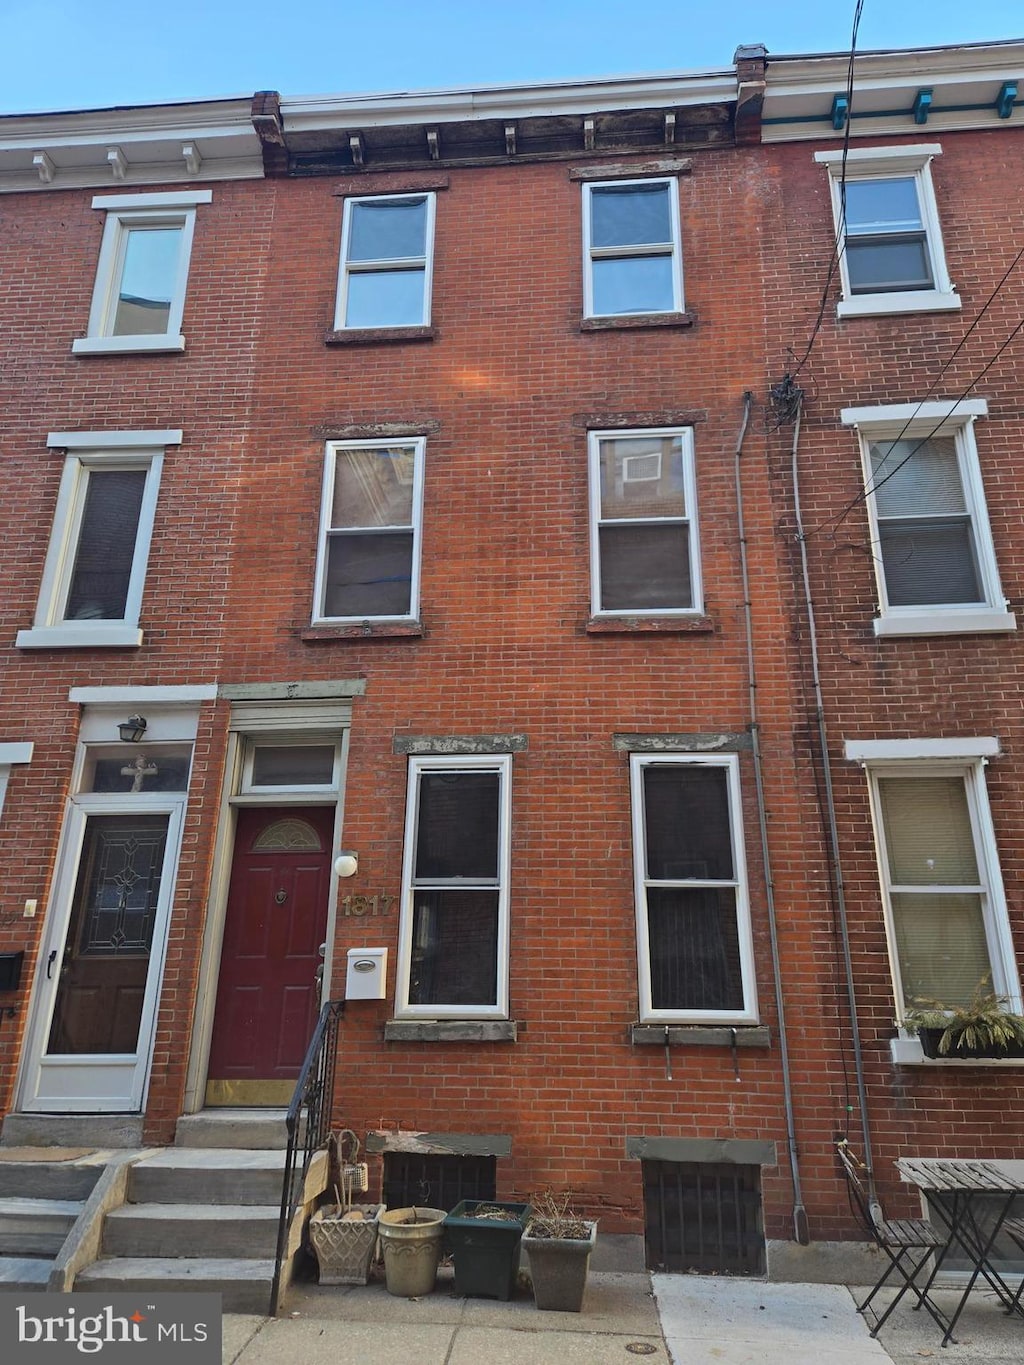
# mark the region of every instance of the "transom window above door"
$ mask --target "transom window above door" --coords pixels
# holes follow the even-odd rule
[[[249,739],[244,752],[240,791],[254,796],[261,794],[337,792],[340,778],[340,745],[332,738],[319,735],[291,738],[274,735]]]
[[[192,750],[191,745],[146,744],[132,745],[121,744],[106,746],[89,746],[86,751],[79,791],[97,794],[124,793],[187,792]]]

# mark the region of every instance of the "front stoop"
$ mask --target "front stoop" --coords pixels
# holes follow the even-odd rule
[[[55,1261],[104,1168],[103,1155],[81,1158],[51,1148],[22,1158],[8,1149],[11,1159],[0,1160],[0,1292],[27,1292],[45,1290]]]
[[[203,1123],[179,1122],[176,1146],[142,1158],[130,1168],[126,1204],[107,1213],[103,1227],[100,1258],[77,1275],[75,1290],[111,1292],[152,1289],[205,1291],[222,1294],[224,1312],[267,1313],[271,1296],[285,1158],[284,1144],[270,1148],[219,1145],[247,1119],[231,1113]],[[305,1206],[290,1233],[284,1283],[301,1241],[304,1212],[326,1185],[326,1154],[316,1156],[305,1186]],[[257,1136],[277,1138],[276,1122],[284,1132],[283,1117],[257,1114],[243,1134],[251,1143]]]

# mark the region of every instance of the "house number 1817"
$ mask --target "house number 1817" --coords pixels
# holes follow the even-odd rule
[[[341,903],[346,917],[352,916],[359,917],[384,915],[388,913],[389,909],[395,898],[387,893],[382,893],[378,895],[351,895],[344,897]]]

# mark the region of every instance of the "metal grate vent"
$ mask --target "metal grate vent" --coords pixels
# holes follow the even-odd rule
[[[645,1248],[647,1269],[675,1272],[694,1271],[754,1276],[765,1273],[765,1254],[759,1165],[689,1163],[647,1160],[642,1162],[645,1215]]]
[[[492,1156],[410,1154],[406,1153],[384,1153],[383,1199],[389,1209],[422,1205],[449,1211],[461,1200],[492,1200],[496,1198],[496,1158]]]

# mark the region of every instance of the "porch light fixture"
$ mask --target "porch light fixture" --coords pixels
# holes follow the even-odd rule
[[[147,722],[145,718],[137,714],[132,716],[125,722],[118,725],[120,740],[125,743],[137,743],[142,740],[147,728]]]
[[[354,876],[358,869],[358,854],[353,851],[342,850],[337,854],[334,864],[334,871],[339,878],[348,878]]]

